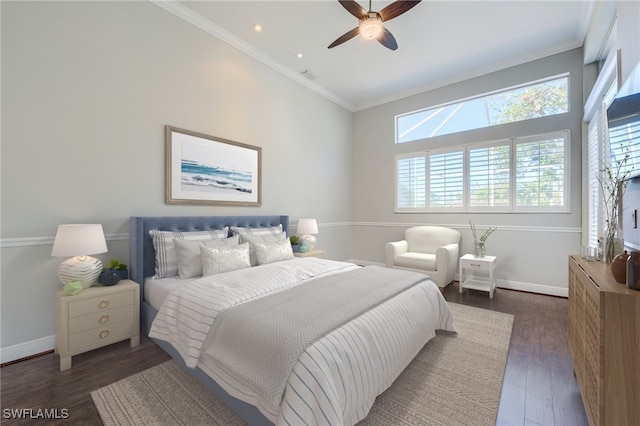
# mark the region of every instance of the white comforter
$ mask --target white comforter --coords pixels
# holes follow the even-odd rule
[[[219,367],[215,360],[207,354],[208,344],[212,337],[207,334],[218,313],[229,307],[288,287],[313,278],[356,268],[353,264],[313,258],[302,258],[203,278],[174,291],[168,296],[153,323],[150,336],[171,343],[191,368],[198,367],[208,374],[232,396],[256,406],[266,418],[277,424],[304,424],[351,425],[366,417],[376,397],[389,386],[428,340],[435,336],[435,329],[454,330],[450,310],[435,284],[425,276],[425,280],[321,338],[307,348],[299,358],[289,377],[280,406],[275,407],[239,383]]]

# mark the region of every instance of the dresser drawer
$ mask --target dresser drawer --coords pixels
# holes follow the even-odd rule
[[[69,318],[77,317],[110,309],[131,305],[134,303],[134,291],[124,291],[120,292],[81,300],[73,301],[69,303]]]
[[[70,353],[76,353],[83,352],[90,349],[99,347],[128,338],[134,335],[134,322],[132,318],[127,320],[118,322],[69,335],[69,347],[68,349]]]
[[[75,317],[69,319],[69,334],[77,333],[97,327],[110,325],[116,322],[132,319],[134,316],[134,312],[133,305],[129,305],[113,309],[109,309],[102,311],[93,313],[86,315]]]

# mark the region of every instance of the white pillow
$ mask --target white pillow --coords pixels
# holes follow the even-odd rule
[[[279,261],[291,259],[295,257],[289,240],[285,240],[281,241],[268,243],[252,243],[259,266],[260,265],[266,264]]]
[[[278,234],[283,232],[282,226],[281,224],[273,227],[255,228],[231,227],[231,231],[232,235],[269,235],[269,234],[273,235]]]
[[[255,254],[254,243],[271,243],[286,240],[290,244],[288,239],[286,239],[286,235],[284,232],[273,234],[254,235],[250,234],[239,234],[241,244],[248,242],[250,245],[250,256],[251,266],[257,266],[259,263],[257,259]]]
[[[164,278],[177,275],[178,271],[177,258],[174,243],[174,239],[196,240],[217,239],[227,238],[228,234],[228,226],[220,230],[205,231],[185,232],[174,232],[168,231],[150,230],[149,233],[152,239],[155,251],[156,263],[155,279]]]
[[[246,243],[235,246],[221,247],[209,247],[202,245],[200,247],[203,269],[203,276],[207,276],[251,267],[249,259],[249,244]]]
[[[181,278],[189,278],[203,276],[203,268],[201,258],[200,246],[203,245],[209,247],[218,247],[237,246],[239,243],[239,236],[236,235],[225,239],[195,240],[186,240],[174,239],[174,245],[176,251],[178,274]]]

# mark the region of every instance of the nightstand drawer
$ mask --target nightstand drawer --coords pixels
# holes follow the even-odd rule
[[[110,343],[119,341],[129,337],[133,334],[134,321],[131,319],[126,320],[81,332],[69,335],[69,352],[74,353],[84,350],[100,347]]]
[[[463,262],[463,267],[466,268],[474,270],[489,271],[492,266],[492,264],[487,262],[480,262],[472,261],[466,260],[468,261]]]
[[[108,309],[112,309],[134,304],[134,295],[133,291],[125,291],[82,300],[73,301],[69,303],[69,318],[81,316],[102,311]]]
[[[134,316],[134,312],[133,305],[129,305],[113,309],[110,309],[81,316],[75,317],[69,319],[69,334],[77,333],[97,327],[110,325],[117,321],[122,321],[132,319]]]

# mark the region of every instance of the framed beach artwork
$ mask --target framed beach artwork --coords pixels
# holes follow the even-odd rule
[[[165,201],[171,204],[194,204],[256,206],[261,206],[261,148],[170,126],[165,126],[165,157],[166,161],[165,184]]]

